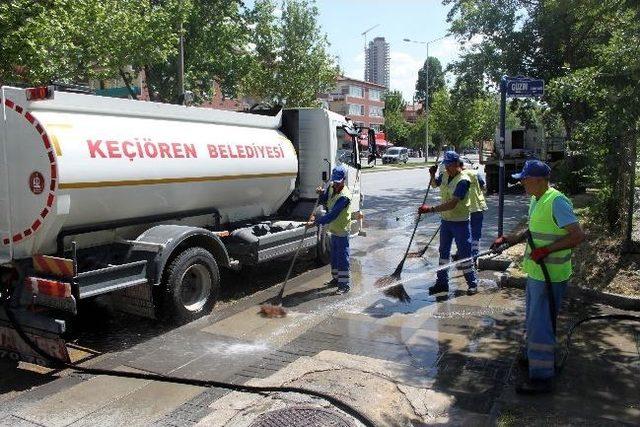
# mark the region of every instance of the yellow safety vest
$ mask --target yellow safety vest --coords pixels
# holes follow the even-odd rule
[[[454,192],[458,183],[462,181],[466,181],[470,182],[469,178],[466,174],[461,172],[450,180],[447,172],[445,170],[440,187],[440,191],[442,202],[445,203],[451,200],[454,196]],[[468,221],[470,217],[469,205],[470,207],[469,195],[470,191],[468,191],[464,199],[460,200],[457,204],[455,208],[450,210],[441,212],[442,218],[448,221]]]
[[[351,203],[352,196],[350,191],[346,185],[345,185],[340,193],[335,194],[332,185],[329,189],[327,205],[329,212],[340,197],[346,197],[349,201],[347,208],[342,210],[338,216],[328,226],[329,232],[338,236],[346,236],[350,234],[352,210]]]
[[[488,209],[484,195],[478,179],[478,170],[469,169],[469,170],[466,169],[462,171],[470,178],[469,199],[470,203],[469,210],[472,213],[484,211]]]
[[[556,198],[560,197],[564,198],[571,204],[568,198],[559,191],[553,188],[550,188],[537,200],[532,196],[529,209],[529,230],[536,248],[545,247],[566,236],[568,232],[556,224],[553,215],[553,203]],[[571,263],[572,249],[566,249],[561,251],[553,252],[542,260],[547,267],[551,282],[562,282],[568,280],[572,274],[572,265]],[[531,252],[531,246],[527,243],[524,257],[523,270],[532,278],[541,281],[546,281],[541,266],[532,260],[529,256]]]

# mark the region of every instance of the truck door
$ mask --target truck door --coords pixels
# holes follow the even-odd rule
[[[352,210],[355,211],[359,210],[360,188],[360,156],[358,144],[341,126],[336,126],[337,143],[336,164],[343,164],[346,168],[348,172],[347,181],[347,185],[355,199],[352,203]]]

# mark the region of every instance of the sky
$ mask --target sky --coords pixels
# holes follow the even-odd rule
[[[329,49],[331,54],[339,57],[339,64],[346,76],[364,80],[364,37],[360,34],[372,26],[380,25],[367,34],[367,43],[376,37],[384,37],[390,45],[391,58],[390,63],[390,89],[402,91],[405,100],[411,102],[414,94],[418,71],[424,63],[427,54],[425,45],[403,42],[404,38],[420,41],[429,41],[446,35],[449,26],[445,19],[450,6],[443,6],[440,0],[316,0],[320,15],[319,23],[326,34],[331,44]],[[444,67],[458,56],[459,46],[452,36],[429,44],[429,55],[439,58]]]

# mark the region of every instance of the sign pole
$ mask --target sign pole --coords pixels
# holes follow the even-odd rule
[[[500,135],[499,142],[500,146],[499,157],[499,195],[498,218],[498,236],[503,236],[504,206],[505,173],[504,152],[505,154],[505,132],[506,110],[507,77],[503,76],[500,82],[500,93],[501,97],[500,106]]]

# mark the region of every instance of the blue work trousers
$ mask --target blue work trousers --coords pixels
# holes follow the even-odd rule
[[[469,221],[451,221],[441,220],[439,255],[440,254],[439,265],[447,265],[450,261],[452,242],[455,240],[460,260],[471,256],[471,238]],[[477,280],[473,262],[470,260],[460,265],[469,287],[477,287]],[[437,283],[440,285],[448,286],[448,268],[437,272]]]
[[[337,236],[332,234],[330,237],[331,247],[331,259],[332,277],[337,280],[339,289],[350,289],[350,264],[349,259],[350,255],[349,244],[349,236]]]
[[[471,238],[471,256],[477,256],[479,252],[482,233],[483,217],[483,210],[478,212],[474,212],[470,214]]]
[[[527,353],[529,364],[529,378],[534,379],[548,379],[553,377],[555,373],[555,350],[556,338],[552,326],[546,282],[528,278],[526,288],[526,331]],[[556,311],[555,316],[557,317],[567,286],[567,281],[552,283]]]

